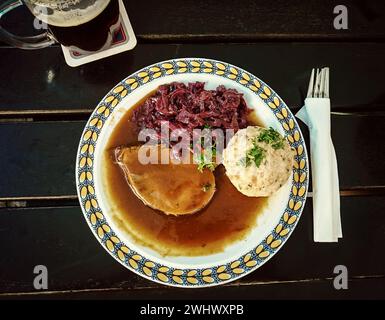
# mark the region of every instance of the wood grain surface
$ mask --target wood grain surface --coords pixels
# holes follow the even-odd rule
[[[138,39],[138,46],[133,50],[77,68],[66,66],[59,45],[36,51],[22,51],[0,43],[0,241],[4,253],[0,257],[0,299],[195,299],[385,299],[385,169],[385,101],[385,1],[349,0],[343,2],[331,0],[318,1],[280,0],[269,2],[258,0],[231,1],[153,0],[137,2],[124,0],[126,7]],[[235,282],[219,287],[194,290],[169,288],[146,280],[124,268],[104,251],[91,234],[78,204],[74,179],[76,152],[80,136],[87,119],[101,98],[118,82],[133,72],[155,62],[180,57],[204,57],[225,61],[246,69],[266,82],[277,92],[294,112],[302,105],[311,68],[325,66],[331,67],[332,134],[339,164],[343,237],[338,243],[313,243],[312,238],[312,198],[310,194],[297,228],[286,244],[272,260],[251,274]],[[2,26],[18,35],[39,33],[31,27],[33,18],[26,8],[19,8],[2,19]],[[49,289],[41,293],[33,289],[33,266],[43,264],[49,268]],[[349,274],[349,290],[334,290],[332,282],[334,265],[347,265]],[[342,3],[348,8],[349,30],[336,30],[333,26],[333,7]],[[307,140],[307,129],[301,125]]]
[[[272,2],[267,2],[263,0],[244,0],[240,1],[226,0],[217,1],[213,0],[200,1],[192,0],[179,1],[175,0],[155,1],[157,0],[137,1],[124,0],[128,14],[136,34],[140,42],[218,42],[241,41],[302,41],[314,40],[353,41],[385,41],[385,3],[380,0],[346,0],[342,2],[335,0],[310,0],[306,1],[296,0],[276,0]],[[32,28],[33,18],[26,8],[19,8],[7,16],[3,23],[4,27],[18,35],[36,34],[40,32]],[[348,11],[348,30],[336,30],[333,25],[334,16],[334,7],[341,4],[345,5]]]
[[[65,208],[11,209],[0,210],[0,240],[7,254],[0,257],[0,263],[3,267],[0,278],[1,298],[7,293],[36,293],[33,287],[33,266],[40,264],[46,265],[49,271],[49,291],[69,295],[69,290],[75,290],[80,295],[90,292],[91,296],[106,291],[113,296],[117,294],[129,294],[116,291],[146,290],[155,297],[157,288],[169,295],[175,297],[177,291],[191,297],[190,290],[167,289],[163,286],[146,280],[127,270],[102,249],[89,230],[79,207]],[[378,254],[385,250],[383,239],[385,232],[384,225],[377,222],[382,220],[385,207],[385,197],[343,197],[341,206],[344,237],[338,244],[314,243],[312,239],[312,201],[308,201],[297,228],[285,245],[274,258],[254,272],[235,282],[224,286],[228,288],[240,288],[241,292],[248,287],[255,287],[255,292],[260,295],[265,289],[269,292],[265,298],[283,297],[300,298],[314,284],[312,297],[319,297],[329,292],[330,298],[347,297],[353,293],[349,291],[342,293],[333,289],[332,279],[334,267],[341,264],[348,266],[349,276],[352,284],[375,279],[380,283],[385,284],[385,261]],[[215,290],[210,288],[201,290],[202,296],[213,297]],[[368,297],[381,296],[380,288],[370,293]],[[232,289],[233,295],[227,298],[236,298],[236,292]],[[278,284],[285,292],[278,293]],[[360,236],[364,230],[371,230],[365,233],[365,237]]]
[[[152,44],[138,45],[134,51],[127,52],[77,68],[72,68],[66,65],[60,48],[54,47],[37,51],[23,51],[18,49],[0,48],[0,118],[4,112],[30,110],[61,110],[91,111],[109,90],[117,83],[135,71],[153,63],[168,59],[182,57],[205,57],[229,62],[251,72],[271,86],[292,109],[302,106],[303,98],[306,94],[310,72],[313,67],[329,66],[331,68],[330,91],[333,111],[385,111],[385,91],[383,77],[385,73],[385,44],[365,43],[358,44],[354,43],[257,43],[257,44]],[[22,117],[21,113],[16,113],[14,117]]]

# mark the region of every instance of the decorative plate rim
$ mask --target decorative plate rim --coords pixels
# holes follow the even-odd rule
[[[104,249],[126,268],[147,279],[165,285],[180,287],[194,288],[221,285],[238,279],[256,270],[277,253],[293,232],[301,216],[306,200],[308,190],[309,176],[308,155],[302,133],[294,116],[281,97],[264,82],[250,72],[226,62],[214,59],[186,57],[161,61],[145,67],[133,73],[122,80],[109,91],[98,104],[92,113],[82,133],[77,152],[75,173],[78,199],[84,216],[93,234]],[[251,250],[232,261],[225,264],[204,268],[177,269],[151,260],[131,249],[118,238],[109,225],[98,203],[93,180],[94,171],[94,156],[98,138],[105,122],[122,99],[139,87],[158,78],[181,73],[195,74],[199,73],[212,74],[233,80],[260,97],[276,118],[285,132],[285,136],[296,152],[289,200],[277,224],[260,243]]]

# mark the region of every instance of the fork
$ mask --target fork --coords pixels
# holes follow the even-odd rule
[[[329,69],[330,68],[326,67],[321,69],[316,68],[316,69],[312,68],[311,76],[309,82],[308,90],[307,94],[307,98],[329,98]],[[314,74],[316,74],[315,80],[314,78]]]

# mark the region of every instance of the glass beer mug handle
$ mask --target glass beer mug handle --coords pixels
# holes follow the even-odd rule
[[[0,24],[0,39],[5,42],[15,47],[23,49],[38,49],[42,48],[47,47],[56,42],[50,33],[46,31],[41,34],[34,36],[23,37],[14,35],[3,29]],[[24,4],[21,0],[11,0],[6,2],[0,6],[0,22],[1,24],[1,19],[5,14],[14,9]]]

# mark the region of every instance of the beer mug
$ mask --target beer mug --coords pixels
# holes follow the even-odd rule
[[[112,43],[113,33],[119,24],[119,5],[118,0],[15,0],[7,1],[7,2],[0,7],[0,19],[8,12],[17,7],[24,4],[27,6],[35,17],[34,24],[34,28],[44,30],[41,34],[35,36],[23,37],[12,34],[4,29],[0,25],[0,38],[5,42],[13,46],[24,49],[37,49],[46,47],[56,42],[79,52],[94,52],[108,47]]]

